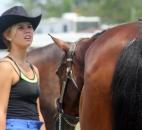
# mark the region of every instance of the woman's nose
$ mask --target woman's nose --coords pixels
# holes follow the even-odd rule
[[[28,33],[32,33],[33,31],[33,29],[31,28],[27,28],[29,27],[25,28],[25,32]]]

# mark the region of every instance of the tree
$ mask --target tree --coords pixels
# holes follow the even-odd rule
[[[15,2],[23,4],[29,11],[34,8],[35,8],[38,10],[42,9],[42,13],[44,18],[56,16],[57,17],[61,16],[64,12],[75,12],[79,14],[79,15],[92,16],[97,16],[101,17],[102,21],[105,21],[105,23],[118,23],[135,20],[141,17],[142,12],[141,7],[141,0],[12,0],[13,3],[16,3]],[[125,5],[124,3],[125,1]]]

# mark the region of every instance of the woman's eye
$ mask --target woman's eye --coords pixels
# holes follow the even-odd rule
[[[31,24],[27,25],[29,24],[25,25],[19,25],[18,28],[20,30],[29,29],[33,29],[32,25]]]
[[[23,29],[23,27],[21,26],[19,26],[18,29]]]
[[[32,25],[28,25],[28,28],[33,28]]]

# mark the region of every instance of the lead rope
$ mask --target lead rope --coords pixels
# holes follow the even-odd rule
[[[66,73],[67,71],[66,76],[67,77],[65,81],[63,81],[63,83],[61,93],[59,100],[59,103],[62,105],[63,104],[63,99],[64,95],[67,82],[68,78],[69,73],[70,75],[71,70],[71,66],[69,66],[68,68],[67,66]],[[72,56],[74,52],[76,47],[76,43],[74,43],[72,47],[71,45],[71,48],[69,50],[69,57],[67,59],[68,62],[72,62]],[[63,109],[60,110],[62,111],[59,111],[59,130],[61,130],[62,120]],[[75,86],[77,86],[76,83]],[[61,109],[62,107],[61,105]]]
[[[62,105],[63,101],[64,91],[65,93],[65,87],[67,82],[67,78],[64,82],[63,80],[62,90],[61,91],[61,95],[59,99],[59,103]],[[59,110],[59,130],[61,130],[62,120],[62,116],[63,110],[62,108],[60,112]],[[62,107],[62,106],[61,106],[61,107]]]
[[[59,113],[59,130],[61,130],[61,123],[62,113]]]

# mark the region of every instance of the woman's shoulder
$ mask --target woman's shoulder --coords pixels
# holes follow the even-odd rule
[[[0,70],[7,70],[8,71],[12,70],[11,63],[9,60],[10,59],[5,58],[1,58],[3,59],[0,59]]]

